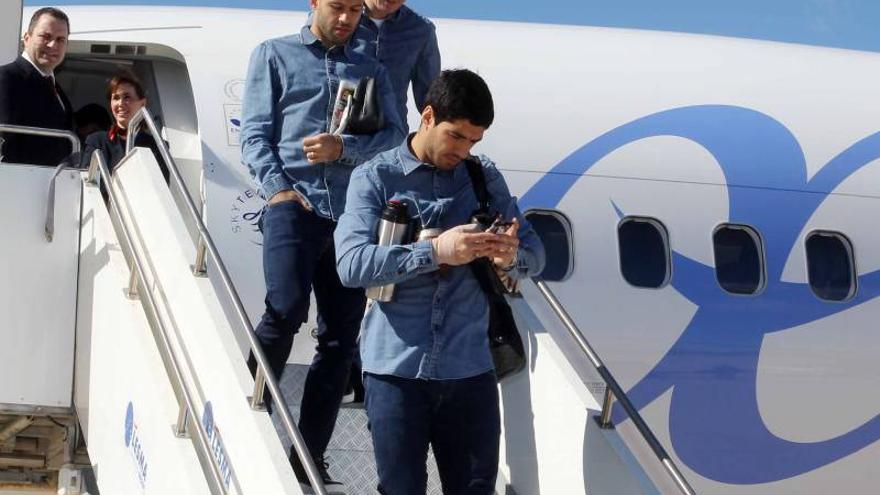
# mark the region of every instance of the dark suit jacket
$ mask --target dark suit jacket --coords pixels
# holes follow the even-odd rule
[[[26,60],[20,56],[13,62],[0,67],[0,123],[65,130],[74,130],[71,104],[61,89],[56,84],[56,89],[64,104],[63,110],[54,93],[51,82],[48,81]],[[55,138],[35,137],[6,133],[1,136],[5,141],[0,149],[1,161],[55,166],[71,152],[69,142]]]

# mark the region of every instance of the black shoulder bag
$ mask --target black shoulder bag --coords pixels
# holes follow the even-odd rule
[[[364,77],[359,80],[350,105],[348,109],[349,114],[348,119],[348,123],[345,129],[345,133],[350,134],[372,134],[380,130],[384,127],[384,117],[377,92],[376,81],[374,77]]]
[[[496,376],[499,381],[516,373],[524,368],[526,363],[524,347],[510,307],[505,297],[507,291],[497,274],[491,260],[485,257],[471,261],[470,266],[474,275],[487,297],[489,308],[489,322],[488,335],[490,351],[494,362]],[[479,206],[473,215],[486,217],[490,215],[489,202],[489,195],[481,163],[476,157],[469,157],[465,162]]]

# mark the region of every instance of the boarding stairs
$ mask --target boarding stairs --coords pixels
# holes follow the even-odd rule
[[[160,154],[172,175],[169,189],[150,150],[132,148],[111,174],[96,152],[89,172],[0,163],[0,227],[6,234],[0,252],[4,261],[0,289],[0,357],[7,371],[0,376],[0,495],[27,489],[71,495],[101,491],[110,494],[144,493],[297,494],[302,492],[289,466],[287,452],[263,403],[264,387],[275,397],[283,396],[277,380],[265,373],[267,362],[255,339],[252,323],[167,147],[157,138]],[[503,433],[498,493],[689,494],[694,492],[546,283],[538,279],[523,283],[522,296],[510,299],[531,358],[527,370],[501,385]],[[277,400],[275,410],[283,431],[306,466],[316,493],[326,493],[288,407]],[[617,431],[609,420],[615,397],[630,419],[630,434]],[[0,125],[0,131],[44,134],[70,140],[76,152],[80,144],[73,134]],[[145,108],[132,119],[131,127],[161,135]],[[247,368],[241,342],[254,354],[258,365],[256,381]],[[370,485],[349,488],[350,493],[375,493]],[[603,387],[591,392],[586,385],[597,383]],[[580,428],[584,435],[571,435],[571,427]]]

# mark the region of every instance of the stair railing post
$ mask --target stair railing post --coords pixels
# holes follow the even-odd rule
[[[130,271],[130,278],[126,294],[129,299],[138,299],[138,279],[137,268],[133,266]]]
[[[255,377],[255,386],[253,394],[250,400],[250,405],[253,410],[262,410],[266,409],[264,396],[265,390],[265,377],[263,371],[258,367]]]
[[[179,411],[178,419],[176,424],[174,430],[175,437],[180,438],[189,438],[189,433],[187,425],[187,422],[189,418],[189,410],[185,403],[181,405]]]
[[[206,273],[206,255],[207,247],[204,241],[202,236],[200,235],[197,247],[196,256],[195,262],[193,266],[193,274],[197,276],[204,276]]]
[[[604,397],[599,424],[602,429],[613,429],[614,426],[611,419],[612,409],[613,409],[614,395],[610,387],[606,387]]]

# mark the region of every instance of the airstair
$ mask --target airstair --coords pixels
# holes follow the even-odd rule
[[[96,152],[91,173],[11,164],[0,167],[4,207],[6,233],[2,285],[2,355],[9,371],[0,382],[0,438],[9,455],[0,456],[0,493],[5,489],[41,489],[72,494],[86,492],[82,471],[95,477],[97,489],[106,493],[302,493],[288,464],[287,454],[267,413],[247,400],[255,388],[243,355],[221,305],[236,303],[236,293],[218,294],[207,277],[192,274],[196,249],[176,201],[148,150],[133,149],[117,167],[112,177]],[[70,133],[0,126],[1,131],[59,136],[80,144]],[[288,417],[289,435],[302,453],[302,441],[287,411],[279,407]],[[60,486],[58,479],[73,471],[74,486]],[[307,458],[304,462],[319,486],[315,465]],[[146,125],[158,135],[153,119],[145,112]],[[266,385],[277,392],[277,383],[269,378]],[[209,237],[202,244],[215,253]],[[176,167],[173,180],[183,184]],[[266,362],[260,351],[256,351],[257,361]],[[164,159],[173,163],[163,145]]]
[[[284,396],[277,380],[271,376],[238,293],[167,148],[157,139],[161,155],[172,175],[169,189],[150,150],[133,148],[111,173],[96,152],[89,172],[0,163],[0,223],[6,242],[0,244],[3,262],[0,283],[0,353],[5,371],[0,377],[0,495],[27,489],[72,495],[85,493],[126,494],[130,493],[297,494],[302,492],[289,466],[286,449],[262,403],[264,386],[275,397]],[[527,349],[529,368],[501,385],[503,435],[497,493],[684,494],[695,493],[544,281],[524,282],[521,297],[511,299]],[[275,411],[283,431],[306,466],[316,493],[325,492],[288,408],[278,401]],[[75,136],[62,132],[0,126],[0,131],[47,134],[79,144]],[[160,136],[150,113],[142,110],[130,125]],[[614,398],[632,421],[618,431],[610,422]],[[259,362],[256,381],[248,371],[242,340]],[[375,493],[374,486],[349,486],[349,493]]]

